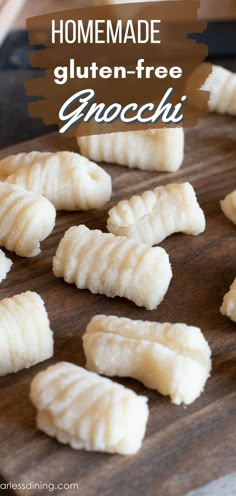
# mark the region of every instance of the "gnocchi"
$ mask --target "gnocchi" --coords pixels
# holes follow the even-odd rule
[[[37,410],[37,425],[40,430],[64,444],[68,444],[75,449],[83,449],[127,455],[133,455],[140,449],[145,432],[148,414],[147,398],[136,394],[123,386],[101,377],[69,362],[60,362],[39,373],[33,380],[31,386],[30,398]]]
[[[230,287],[230,290],[224,296],[222,305],[220,309],[221,314],[226,316],[230,318],[232,321],[236,322],[236,277],[235,279]]]
[[[0,377],[32,366],[53,356],[53,336],[44,303],[40,296],[36,293],[29,291],[0,301]]]
[[[116,235],[123,235],[151,245],[158,244],[168,236],[176,232],[182,232],[188,234],[198,235],[205,230],[205,216],[197,201],[195,192],[191,184],[187,183],[181,184],[172,184],[155,188],[153,191],[147,191],[140,195],[133,196],[128,200],[121,201],[109,211],[107,226],[108,231]]]
[[[7,275],[11,269],[12,265],[12,261],[8,258],[6,256],[4,252],[0,249],[0,284],[5,278],[6,280]]]
[[[234,224],[236,225],[236,190],[234,190],[234,191],[226,196],[224,200],[220,202],[221,208],[226,217]]]
[[[184,132],[182,128],[166,128],[161,129],[142,131],[112,133],[103,135],[96,135],[78,138],[77,140],[82,154],[95,161],[101,161],[114,163],[132,168],[137,168],[143,170],[169,171],[170,172],[176,171],[181,166],[184,155]]]
[[[40,254],[40,242],[44,240],[52,231],[55,225],[56,212],[54,206],[45,198],[34,194],[14,185],[4,183],[0,182],[0,246],[4,246],[7,250],[15,252],[17,255],[25,257],[32,257]]]
[[[102,232],[98,230],[90,230],[84,225],[72,227],[66,232],[59,245],[53,261],[53,271],[56,277],[63,277],[67,283],[75,283],[78,288],[87,289],[96,294],[103,294],[109,297],[119,296],[127,298],[139,306],[143,306],[149,310],[156,308],[163,298],[168,288],[172,276],[172,272],[167,253],[161,248],[151,248],[147,245],[124,237],[117,237],[112,234]]]
[[[70,152],[47,153],[33,152],[30,154],[22,154],[9,157],[0,162],[0,174],[9,173],[5,180],[8,183],[17,185],[45,197],[54,205],[57,210],[86,210],[94,208],[100,208],[110,199],[112,191],[111,177],[99,166],[78,154]]]
[[[0,181],[4,181],[7,177],[17,172],[22,166],[27,166],[29,167],[33,165],[38,158],[39,152],[33,151],[29,153],[19,153],[15,155],[8,156],[0,160]],[[48,152],[40,153],[41,160],[45,160],[51,156],[52,154]]]
[[[213,112],[217,112],[221,114],[227,114],[236,115],[236,75],[230,71],[220,66],[212,65],[212,71],[207,78],[201,89],[210,92],[210,96],[208,104],[209,110]]]
[[[208,344],[199,328],[182,324],[159,323],[144,321],[138,321],[112,316],[97,315],[91,320],[83,337],[83,345],[87,361],[86,367],[90,370],[109,376],[131,377],[139,380],[148,387],[157,390],[162,394],[169,396],[174,404],[190,404],[201,394],[211,369],[211,352]]]

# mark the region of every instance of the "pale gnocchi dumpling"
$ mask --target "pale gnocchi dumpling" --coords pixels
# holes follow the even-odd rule
[[[4,280],[6,279],[7,275],[11,269],[12,265],[12,261],[7,257],[6,256],[4,252],[0,249],[0,283]]]
[[[152,249],[146,244],[124,237],[118,237],[108,233],[104,233],[98,230],[91,230],[83,225],[72,227],[67,231],[60,242],[55,256],[53,260],[53,271],[56,277],[63,277],[67,283],[74,284],[81,289],[89,289],[92,293],[105,295],[109,297],[119,296],[127,298],[139,306],[143,306],[149,310],[156,308],[162,300],[167,290],[172,276],[172,272],[168,256],[164,249],[157,247]]]
[[[17,186],[0,182],[0,246],[5,247],[7,250],[15,252],[17,255],[25,257],[32,257],[40,254],[40,242],[47,238],[52,231],[55,225],[56,213],[54,206],[45,198],[25,190]]]
[[[210,92],[210,96],[208,104],[209,110],[213,112],[217,112],[221,114],[227,114],[236,115],[236,74],[220,66],[212,65],[212,70],[206,80],[200,89]],[[204,64],[202,67],[204,70]]]
[[[0,377],[32,366],[38,363],[48,359],[53,356],[53,335],[46,310],[42,299],[37,293],[29,291],[0,301]]]
[[[236,190],[234,190],[234,191],[228,194],[225,198],[225,199],[220,202],[221,208],[226,217],[234,224],[236,225]]]
[[[111,316],[97,315],[91,320],[83,337],[83,345],[86,358],[86,367],[90,370],[109,376],[130,377],[140,380],[144,385],[170,397],[174,404],[190,404],[201,394],[211,369],[211,351],[207,342],[199,328],[182,324],[161,323],[133,320]]]
[[[39,373],[33,380],[31,386],[30,398],[37,409],[37,425],[40,430],[64,444],[69,444],[72,448],[129,455],[134,454],[140,449],[145,432],[148,414],[147,398],[136,394],[123,386],[68,362],[60,362]]]
[[[13,155],[8,156],[0,160],[0,181],[4,181],[7,177],[17,172],[22,166],[26,166],[31,167],[38,159],[39,155],[39,151],[33,151],[28,153],[20,153]],[[45,160],[53,154],[49,152],[40,152],[40,156],[42,160]]]
[[[91,159],[96,161],[113,163],[133,168],[152,171],[176,171],[181,166],[184,156],[184,132],[182,128],[165,128],[163,129],[151,129],[144,131],[133,131],[113,133],[83,137],[77,139],[80,150],[82,154]]]
[[[7,174],[4,180],[8,183],[17,185],[45,197],[54,205],[57,210],[85,210],[102,207],[111,197],[112,189],[111,177],[101,167],[76,153],[69,152],[47,153],[34,152],[27,154],[11,155],[0,162],[0,176]]]
[[[155,188],[153,191],[147,191],[140,195],[136,195],[127,200],[122,200],[110,210],[107,225],[107,229],[114,234],[126,236],[148,244],[152,246],[159,243],[171,234],[178,232],[182,232],[186,234],[198,235],[205,230],[205,216],[197,201],[195,192],[191,184],[186,182],[181,184],[172,184]]]
[[[226,316],[230,318],[232,321],[236,322],[236,277],[235,279],[230,287],[229,291],[224,296],[222,305],[220,309],[221,314]]]

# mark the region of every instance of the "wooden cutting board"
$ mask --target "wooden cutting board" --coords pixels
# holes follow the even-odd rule
[[[210,115],[195,128],[186,131],[186,150],[184,163],[179,172],[170,174],[133,171],[114,165],[104,167],[113,176],[113,200],[101,210],[87,213],[59,213],[54,233],[42,244],[42,254],[34,259],[19,258],[11,254],[14,265],[7,279],[0,287],[0,297],[7,297],[26,290],[38,291],[45,301],[55,335],[55,356],[52,360],[27,370],[0,379],[0,474],[5,480],[14,483],[79,483],[79,490],[55,490],[53,494],[88,496],[179,496],[235,470],[236,444],[235,414],[236,410],[236,329],[235,324],[220,314],[219,309],[223,296],[236,275],[235,227],[225,218],[220,209],[219,200],[236,187],[236,157],[235,118]],[[202,396],[188,407],[172,405],[169,400],[146,388],[136,381],[125,379],[119,382],[149,397],[150,415],[146,436],[141,450],[136,456],[128,457],[75,451],[58,443],[37,430],[35,426],[35,411],[28,398],[30,381],[38,371],[59,360],[67,360],[83,366],[85,362],[81,342],[81,337],[90,318],[95,314],[102,313],[155,321],[186,322],[200,327],[209,342],[213,352],[213,371]],[[120,199],[161,184],[191,180],[206,215],[207,225],[206,232],[199,236],[172,235],[161,244],[170,255],[174,275],[168,292],[163,302],[156,311],[148,312],[123,299],[110,299],[79,290],[54,277],[52,270],[52,257],[60,240],[66,229],[75,224],[85,223],[89,227],[105,230],[108,209]],[[1,151],[1,157],[11,153],[34,150],[53,151],[60,149],[76,150],[74,142],[53,134]],[[16,490],[13,494],[33,495],[50,494],[45,490],[41,492],[34,488],[26,491]]]

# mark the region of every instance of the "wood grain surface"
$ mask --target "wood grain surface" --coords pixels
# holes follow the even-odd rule
[[[54,233],[42,244],[42,254],[34,259],[23,259],[10,254],[14,262],[13,268],[6,280],[0,287],[0,297],[6,297],[27,290],[37,291],[44,298],[55,335],[55,358],[35,367],[0,379],[1,402],[0,413],[0,475],[9,482],[79,483],[79,490],[55,490],[53,494],[88,496],[181,496],[209,482],[235,471],[236,445],[236,431],[235,427],[236,399],[235,383],[236,375],[236,325],[219,313],[222,298],[236,274],[235,228],[224,216],[220,209],[219,200],[236,187],[236,159],[235,118],[211,115],[202,121],[196,128],[186,131],[186,146],[184,163],[179,172],[170,174],[133,171],[114,165],[104,166],[113,178],[113,200],[101,210],[84,213],[59,213]],[[38,371],[59,360],[67,360],[83,366],[85,361],[82,349],[81,337],[90,318],[100,312],[133,318],[157,321],[183,322],[199,326],[208,340],[213,352],[213,371],[202,396],[188,407],[172,405],[169,400],[146,388],[136,381],[126,379],[118,381],[149,397],[150,415],[146,436],[141,451],[135,456],[128,457],[75,451],[58,443],[37,430],[35,426],[35,411],[28,398],[30,381]],[[163,302],[156,311],[148,312],[121,298],[111,299],[90,294],[55,278],[52,272],[52,259],[59,241],[67,228],[76,224],[84,223],[89,227],[105,230],[108,209],[120,199],[161,184],[190,180],[196,190],[200,203],[206,214],[207,225],[206,232],[199,236],[173,235],[161,244],[170,255],[174,275],[168,292]],[[1,157],[11,153],[34,150],[53,151],[60,149],[75,150],[75,143],[56,134],[44,137],[1,151]],[[16,490],[15,494],[24,496],[50,494],[45,490],[41,492],[33,489],[25,491]]]

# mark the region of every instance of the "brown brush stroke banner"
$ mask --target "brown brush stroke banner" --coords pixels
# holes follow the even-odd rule
[[[120,119],[105,123],[95,121],[94,116],[87,122],[77,120],[67,133],[79,136],[162,127],[181,125],[187,128],[196,125],[199,119],[208,112],[209,93],[200,89],[211,69],[197,78],[189,77],[208,55],[207,45],[200,44],[187,36],[191,33],[198,33],[206,29],[206,21],[198,21],[199,0],[173,0],[175,1],[121,4],[82,8],[34,17],[27,20],[27,26],[31,45],[44,45],[48,48],[30,53],[31,66],[45,69],[45,76],[26,81],[25,86],[27,95],[38,99],[28,104],[31,117],[41,117],[46,124],[57,124],[60,130],[66,123],[59,118],[59,113],[63,105],[74,95],[84,90],[83,96],[86,100],[91,89],[95,92],[94,101],[88,99],[83,111],[84,117],[93,103],[105,105],[105,109],[112,106],[108,116],[113,116],[114,104],[119,104],[122,109],[127,105],[134,104],[139,107],[146,106],[141,115],[147,122],[124,122]],[[182,123],[164,122],[160,119],[155,122],[148,122],[167,93],[172,88],[168,101],[174,110],[175,105],[181,104],[184,118]],[[132,20],[133,32],[137,41],[139,28],[143,40],[148,39],[148,43],[135,43],[130,38],[126,44],[107,42],[106,21],[112,22],[112,27],[116,29],[118,20],[122,20],[122,39],[128,24]],[[92,23],[91,38],[85,42],[79,36],[78,22],[86,32],[88,23]],[[82,104],[80,98],[66,109],[65,113],[71,113],[79,109]],[[98,34],[98,38],[106,43],[95,43],[94,38],[96,34],[95,24],[98,20],[102,21],[98,26],[105,31]],[[174,66],[182,69],[181,78],[170,78],[170,72]],[[98,72],[102,68],[112,76],[107,78],[99,77]],[[116,67],[121,67],[130,72],[124,79],[125,70],[120,70],[117,77],[114,77]],[[129,107],[128,118],[135,118],[137,111]],[[52,41],[52,24],[61,32],[55,34],[54,44]],[[91,65],[97,65],[97,77],[92,77]],[[155,74],[168,73],[165,78],[157,78]],[[85,71],[89,78],[80,78]],[[144,69],[136,70],[139,63]],[[187,97],[183,103],[182,96]],[[62,84],[57,84],[55,79]]]

